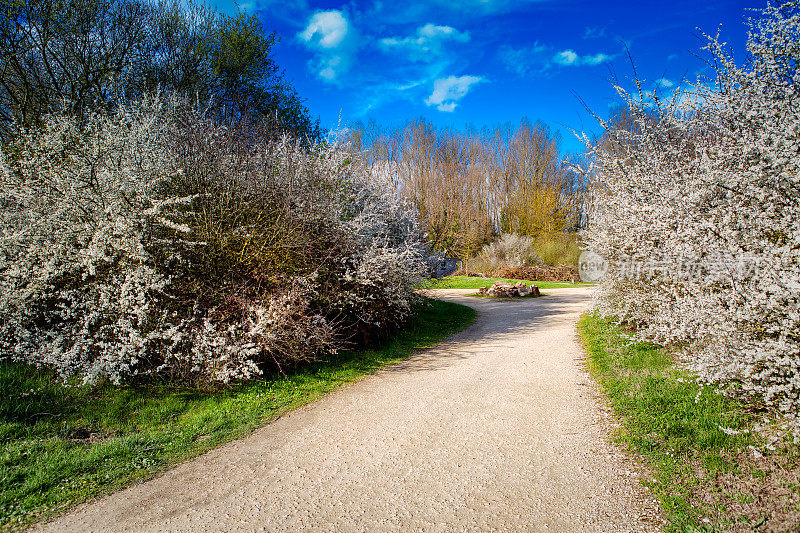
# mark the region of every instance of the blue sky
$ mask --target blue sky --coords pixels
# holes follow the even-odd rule
[[[519,121],[523,117],[544,122],[561,135],[564,152],[582,152],[582,146],[571,131],[597,132],[596,123],[581,101],[602,117],[619,101],[610,81],[615,77],[630,88],[634,73],[625,52],[626,45],[634,60],[638,76],[648,90],[674,91],[684,79],[691,81],[710,73],[703,61],[701,30],[712,35],[719,30],[737,59],[742,59],[746,34],[745,18],[766,5],[764,1],[696,0],[598,2],[586,0],[385,0],[313,2],[309,1],[239,0],[239,7],[258,16],[268,31],[275,30],[282,39],[275,50],[276,60],[326,128],[334,129],[373,119],[384,127],[393,127],[420,116],[437,125],[463,130],[469,125],[479,127]],[[237,8],[233,0],[214,0],[219,10],[234,14]]]

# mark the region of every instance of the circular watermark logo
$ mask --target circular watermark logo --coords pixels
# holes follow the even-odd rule
[[[608,271],[608,262],[602,256],[590,251],[585,251],[580,254],[578,264],[578,272],[581,280],[585,282],[593,282],[601,280]]]

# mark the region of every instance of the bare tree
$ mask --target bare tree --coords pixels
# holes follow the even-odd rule
[[[490,131],[462,134],[447,130],[438,130],[425,122],[411,122],[402,129],[386,134],[375,124],[357,127],[352,134],[353,146],[373,165],[390,164],[396,177],[397,188],[413,201],[424,223],[430,245],[437,250],[456,255],[465,260],[502,233],[516,233],[536,237],[542,234],[569,231],[579,226],[582,219],[583,183],[559,154],[557,136],[551,135],[546,126],[522,121],[518,127],[502,126]]]

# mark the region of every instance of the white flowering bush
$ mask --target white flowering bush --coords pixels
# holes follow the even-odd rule
[[[66,116],[48,116],[42,127],[25,133],[3,150],[0,161],[0,357],[53,368],[63,377],[80,376],[88,383],[104,378],[116,383],[139,376],[157,375],[181,381],[224,382],[249,378],[270,367],[279,369],[391,331],[410,314],[416,278],[425,271],[425,250],[413,209],[397,197],[387,179],[378,179],[343,146],[321,145],[306,149],[290,138],[275,140],[271,133],[251,124],[215,124],[198,110],[172,98],[152,98],[112,114],[93,114],[80,123]]]
[[[534,249],[535,242],[534,238],[529,236],[510,233],[506,233],[501,235],[499,239],[492,243],[485,245],[479,253],[479,257],[485,261],[491,268],[496,269],[502,267],[511,267],[513,268],[527,266],[539,265],[543,262],[536,253]]]
[[[611,270],[598,288],[597,301],[602,310],[635,325],[638,337],[660,343],[676,343],[684,347],[686,359],[702,380],[719,383],[728,392],[756,398],[797,420],[800,409],[800,111],[800,10],[796,2],[765,9],[761,17],[752,21],[747,46],[750,58],[745,67],[737,66],[718,40],[710,37],[708,48],[719,71],[713,85],[697,82],[690,95],[679,91],[671,99],[634,98],[619,89],[627,103],[627,121],[621,125],[609,125],[603,138],[593,146],[590,173],[594,182],[590,225],[584,236],[588,247],[608,259]]]

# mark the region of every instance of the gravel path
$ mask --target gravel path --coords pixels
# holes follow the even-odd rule
[[[475,307],[479,312],[477,323],[442,344],[369,377],[274,422],[243,439],[228,444],[159,477],[86,506],[40,529],[64,531],[294,531],[300,529],[324,531],[489,531],[656,531],[656,507],[638,481],[637,467],[608,441],[611,420],[582,365],[574,325],[588,298],[588,289],[551,289],[547,297],[514,301],[466,297],[466,290],[435,291],[440,297]]]

